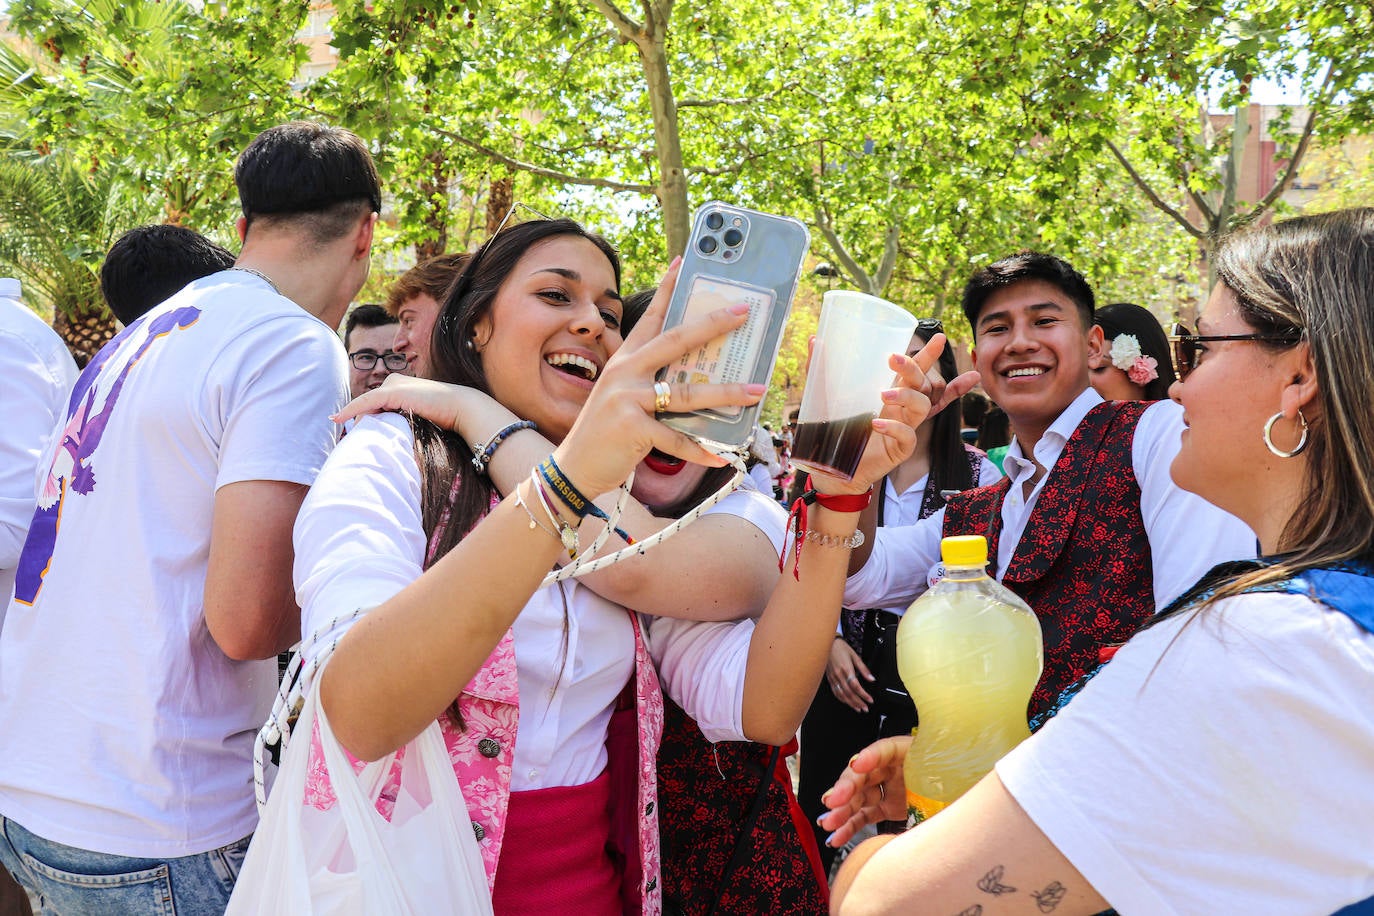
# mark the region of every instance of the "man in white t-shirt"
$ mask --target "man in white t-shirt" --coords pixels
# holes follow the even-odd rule
[[[58,334],[21,301],[20,281],[0,277],[0,404],[4,404],[4,420],[0,427],[0,629],[12,590],[14,573],[34,509],[34,479],[37,466],[77,376],[76,364]]]
[[[380,198],[378,178],[365,144],[346,130],[297,121],[267,130],[247,147],[234,171],[244,212],[237,226],[244,245],[235,267],[195,281],[127,327],[96,356],[77,381],[61,433],[48,454],[0,648],[0,859],[36,900],[61,913],[222,913],[256,822],[251,761],[253,735],[268,713],[276,682],[275,656],[298,638],[299,618],[292,587],[292,525],[306,491],[337,439],[330,417],[347,399],[346,361],[334,329],[366,277]]]

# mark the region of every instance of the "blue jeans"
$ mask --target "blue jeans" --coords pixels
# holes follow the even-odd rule
[[[14,821],[0,816],[0,861],[28,893],[36,914],[47,916],[75,916],[88,913],[108,916],[222,916],[247,851],[251,836],[207,853],[168,859],[149,859],[106,854],[71,847],[41,838]]]

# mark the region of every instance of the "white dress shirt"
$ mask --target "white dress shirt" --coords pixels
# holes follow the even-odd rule
[[[1132,465],[1141,493],[1140,509],[1150,546],[1156,608],[1162,609],[1218,562],[1255,557],[1258,546],[1253,532],[1239,519],[1175,485],[1170,476],[1170,466],[1181,445],[1182,408],[1171,401],[1161,401],[1144,410],[1132,441]],[[855,608],[911,604],[942,572],[940,556],[944,509],[912,525],[879,528],[868,563],[847,580],[844,605]],[[1033,478],[1036,465],[1025,457],[1019,442],[1013,439],[1003,465],[1012,483],[1002,506],[1002,525],[996,561],[996,577],[1000,581],[1017,548],[1049,473],[1036,482],[1027,498],[1022,485]],[[1043,434],[1033,450],[1036,462],[1051,470],[1059,460],[1068,441],[1087,413],[1103,399],[1090,387],[1080,394]]]
[[[883,482],[884,493],[880,519],[884,527],[895,527],[912,525],[920,520],[920,512],[925,499],[925,491],[929,481],[929,473],[920,478],[899,495],[889,475]],[[1003,475],[994,463],[985,457],[980,460],[978,478],[972,486],[981,487],[996,483]],[[882,609],[898,616],[904,615],[910,601]]]

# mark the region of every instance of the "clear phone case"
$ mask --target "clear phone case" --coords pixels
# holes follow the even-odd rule
[[[665,321],[666,329],[743,300],[751,305],[748,322],[737,330],[716,339],[661,371],[658,377],[671,383],[769,383],[809,242],[809,231],[800,221],[712,201],[699,207]],[[711,409],[660,415],[664,423],[704,443],[738,450],[750,443],[761,405],[745,408]]]

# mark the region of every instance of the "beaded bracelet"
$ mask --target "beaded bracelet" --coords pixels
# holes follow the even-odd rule
[[[807,477],[805,492],[792,504],[787,524],[787,531],[791,532],[795,524],[794,551],[794,578],[799,581],[802,541],[810,541],[825,546],[848,546],[855,549],[863,543],[862,531],[856,531],[854,535],[840,540],[838,536],[817,534],[808,530],[807,506],[816,503],[829,510],[842,513],[863,511],[870,504],[874,491],[873,487],[859,494],[836,495],[819,493],[810,487],[810,478]],[[784,570],[787,550],[785,546],[779,558],[779,573]],[[833,543],[826,538],[836,538]]]
[[[508,436],[516,432],[527,429],[537,429],[536,423],[529,420],[520,420],[509,424],[500,430],[479,448],[473,448],[474,455],[471,462],[479,475],[486,475],[489,464],[497,449]]]
[[[865,540],[863,532],[858,529],[848,536],[826,534],[813,530],[807,530],[802,538],[806,541],[825,547],[841,547],[854,549],[862,545]]]
[[[581,519],[589,515],[610,524],[610,520],[606,513],[577,489],[564,475],[551,454],[538,466],[537,470],[554,494]],[[635,540],[626,532],[617,526],[612,526],[615,533],[629,545],[635,545]]]

